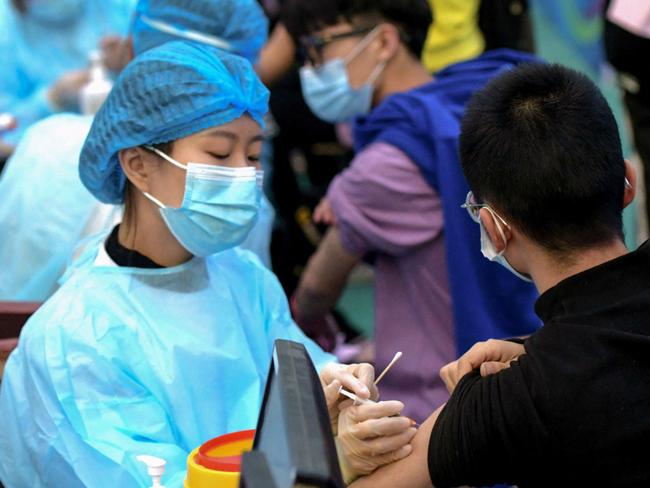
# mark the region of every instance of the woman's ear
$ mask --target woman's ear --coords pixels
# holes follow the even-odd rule
[[[150,187],[149,177],[152,170],[152,166],[155,156],[141,147],[134,147],[119,151],[118,156],[121,167],[129,181],[141,192],[150,192]]]

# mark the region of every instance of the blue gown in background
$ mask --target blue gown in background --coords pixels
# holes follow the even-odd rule
[[[150,486],[145,467],[134,458],[141,453],[162,457],[168,462],[163,482],[167,488],[182,487],[188,453],[205,441],[221,434],[255,427],[275,338],[304,342],[317,368],[334,359],[305,337],[291,319],[286,298],[276,278],[251,253],[233,248],[205,259],[195,258],[180,266],[161,269],[141,269],[113,266],[102,249],[103,235],[84,251],[64,284],[25,325],[18,348],[7,362],[0,394],[0,417],[4,419],[0,435],[0,480],[11,488]]]
[[[9,112],[17,116],[18,128],[4,136],[5,142],[15,144],[30,125],[56,111],[47,100],[47,92],[52,83],[68,71],[82,69],[88,67],[88,55],[91,50],[97,49],[98,43],[103,36],[111,34],[127,35],[136,0],[78,0],[62,2],[67,9],[69,4],[77,4],[75,15],[60,22],[49,22],[36,18],[29,13],[19,14],[13,7],[10,0],[0,0],[0,97],[0,113]],[[59,0],[49,2],[53,9]]]
[[[0,242],[0,266],[2,278],[0,282],[0,300],[11,301],[45,301],[56,289],[58,280],[63,273],[76,247],[89,227],[89,221],[102,206],[82,184],[78,174],[78,164],[81,148],[92,123],[92,117],[69,114],[57,114],[36,123],[26,132],[6,166],[0,178]],[[112,222],[95,222],[95,230],[102,230]]]

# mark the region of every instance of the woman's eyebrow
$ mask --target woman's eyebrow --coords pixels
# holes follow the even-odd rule
[[[238,138],[237,134],[227,131],[220,129],[216,129],[205,133],[204,137],[205,136],[217,136],[226,138],[231,140],[236,141]]]
[[[264,137],[262,134],[259,134],[253,137],[249,140],[249,144],[256,142],[263,141]]]

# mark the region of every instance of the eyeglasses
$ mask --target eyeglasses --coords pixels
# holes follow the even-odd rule
[[[375,26],[367,26],[351,29],[350,31],[333,34],[328,34],[320,36],[306,36],[300,39],[300,53],[301,59],[309,61],[314,66],[318,66],[323,63],[323,50],[327,45],[339,40],[351,37],[368,34]]]
[[[489,212],[503,224],[507,227],[510,225],[487,204],[481,204],[477,203],[474,195],[472,191],[469,191],[466,197],[465,203],[461,205],[461,208],[465,208],[468,212],[469,216],[477,223],[480,223],[480,210],[485,207]]]

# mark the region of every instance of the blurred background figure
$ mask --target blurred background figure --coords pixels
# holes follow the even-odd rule
[[[123,35],[127,32],[135,0],[0,0],[0,64],[3,68],[0,74],[0,113],[7,112],[16,118],[16,128],[1,135],[5,157],[31,124],[56,112],[79,110],[79,92],[89,79],[88,63],[90,52],[101,47],[102,41],[106,36]]]
[[[81,184],[77,170],[80,151],[92,122],[92,117],[69,114],[60,114],[39,121],[27,130],[11,159],[0,182],[0,192],[2,199],[0,206],[0,264],[2,276],[0,282],[0,300],[17,301],[44,301],[57,289],[57,281],[65,269],[75,247],[83,237],[110,227],[121,219],[121,208],[100,204]]]
[[[650,215],[650,199],[647,195],[647,190],[650,186],[650,65],[648,61],[650,54],[650,2],[637,2],[613,0],[605,2],[606,19],[604,36],[607,59],[619,72],[619,84],[623,92],[623,99],[630,118],[634,142],[643,167],[645,187],[645,218],[640,222],[647,232]]]
[[[622,100],[616,73],[607,62],[604,44],[605,4],[604,0],[530,0],[530,11],[536,50],[543,59],[575,69],[585,74],[595,82],[607,100],[617,120],[623,147],[624,157],[634,159],[634,151],[628,127],[627,117]],[[639,241],[646,240],[638,225],[639,219],[638,213],[640,209],[636,201],[624,209],[624,223],[626,243],[630,249],[635,249]],[[648,57],[641,52],[635,53],[641,59]],[[630,2],[635,3],[638,9],[643,2]]]

